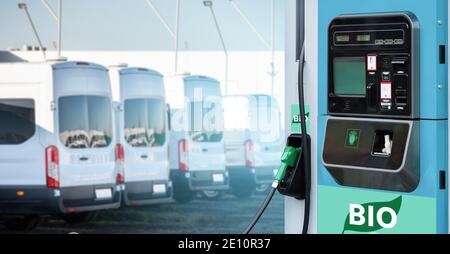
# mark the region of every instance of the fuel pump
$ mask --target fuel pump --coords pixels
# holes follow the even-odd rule
[[[447,41],[447,1],[438,0],[428,1],[381,0],[370,6],[354,0],[333,1],[321,0],[318,4],[318,130],[318,138],[317,229],[319,233],[448,233],[448,201],[445,177],[447,170],[447,70],[441,48],[446,48]]]
[[[312,28],[318,26],[316,36],[308,37],[310,49],[317,50],[311,69],[317,68],[317,76],[311,78],[317,96],[312,100],[317,114],[312,141],[306,132],[303,93],[303,59],[305,50],[300,50],[298,85],[302,133],[289,136],[283,160],[286,164],[278,171],[285,175],[273,184],[281,194],[305,200],[304,234],[307,230],[312,189],[317,202],[312,216],[317,223],[315,233],[448,233],[448,191],[446,182],[448,169],[448,71],[446,50],[448,43],[448,0],[379,0],[370,4],[355,0],[311,0],[307,8]],[[275,192],[275,187],[246,231],[247,234],[259,218]],[[310,158],[310,141],[315,143],[313,152],[317,157]],[[317,173],[317,182],[311,182],[311,172]],[[295,165],[285,157],[296,156]],[[286,211],[290,214],[296,214],[300,211]],[[315,165],[311,169],[311,160]]]

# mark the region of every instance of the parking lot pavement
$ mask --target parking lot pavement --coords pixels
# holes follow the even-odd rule
[[[224,195],[221,199],[213,201],[205,200],[199,198],[187,204],[181,204],[177,203],[140,207],[123,208],[119,210],[103,211],[99,213],[94,221],[86,225],[69,225],[60,219],[49,218],[42,222],[40,226],[28,233],[68,233],[72,232],[83,233],[120,233],[148,233],[171,234],[179,233],[188,234],[210,234],[219,233],[228,234],[241,233],[250,221],[265,197],[264,195],[254,195],[250,198],[244,199],[239,199],[229,195]],[[253,230],[252,233],[283,233],[284,229],[284,204],[283,197],[277,193],[263,216]],[[18,233],[8,231],[0,224],[0,233]]]

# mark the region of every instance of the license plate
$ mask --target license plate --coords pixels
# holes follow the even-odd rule
[[[157,184],[153,185],[153,193],[156,194],[165,194],[166,192],[166,185],[164,184]]]
[[[224,182],[224,178],[223,174],[213,174],[213,182]]]
[[[106,188],[108,189],[97,189],[95,190],[96,198],[97,199],[111,199],[112,197],[112,192],[110,188]]]

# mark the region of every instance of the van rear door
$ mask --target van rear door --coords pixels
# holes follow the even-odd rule
[[[59,140],[61,145],[60,154],[60,177],[62,187],[115,183],[115,160],[114,147],[112,107],[110,96],[92,95],[71,95],[69,96],[62,96],[58,100]]]
[[[166,142],[166,105],[163,98],[134,98],[124,100],[124,136],[126,153],[125,166],[126,171],[125,173],[127,181],[133,181],[156,180],[167,179],[168,175],[167,168],[167,151],[165,146]]]
[[[225,166],[225,156],[223,136],[223,115],[221,105],[219,102],[213,103],[205,103],[205,101],[194,101],[189,103],[189,129],[188,133],[189,139],[189,170],[224,170]]]

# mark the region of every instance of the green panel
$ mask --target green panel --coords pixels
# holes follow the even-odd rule
[[[318,232],[335,234],[346,233],[384,233],[388,234],[403,233],[436,233],[436,202],[435,198],[408,195],[404,193],[390,193],[378,191],[339,187],[335,187],[318,185]],[[391,228],[384,228],[377,222],[376,215],[381,209],[394,211],[397,216],[397,223]],[[361,225],[349,224],[349,216],[350,204],[365,207],[364,219],[365,223]],[[385,212],[380,216],[387,225],[391,222],[391,217],[389,213]],[[372,224],[368,226],[369,216],[369,205],[373,211]]]
[[[298,104],[292,104],[291,107],[291,132],[294,133],[301,133],[300,113],[299,106]],[[306,124],[307,133],[310,133],[310,123],[309,119],[310,113],[310,106],[307,104],[305,104]]]

